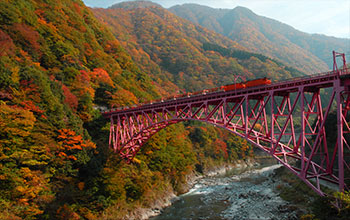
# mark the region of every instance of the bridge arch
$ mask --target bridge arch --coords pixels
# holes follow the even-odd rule
[[[134,108],[108,112],[103,115],[111,120],[110,135],[110,146],[124,158],[131,161],[136,154],[147,140],[160,130],[170,125],[183,121],[194,120],[209,123],[227,130],[241,137],[272,156],[298,176],[314,190],[322,196],[321,181],[326,181],[338,185],[340,191],[347,189],[345,182],[344,170],[350,170],[350,161],[344,160],[344,150],[350,153],[350,147],[345,138],[344,133],[350,132],[350,115],[348,111],[350,107],[350,79],[341,76],[335,72],[293,80],[264,86],[225,92],[224,91],[150,104]],[[337,108],[338,125],[338,140],[335,146],[328,146],[325,127],[327,118],[332,108]],[[320,91],[325,88],[331,88],[331,98],[322,106]]]

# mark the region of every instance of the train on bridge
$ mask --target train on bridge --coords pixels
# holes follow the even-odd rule
[[[238,90],[246,88],[260,86],[267,85],[271,84],[271,80],[269,78],[265,77],[261,78],[243,82],[225,85],[219,87],[208,89],[206,89],[199,91],[191,93],[191,92],[180,94],[164,99],[159,99],[154,101],[150,101],[149,104],[151,104],[154,102],[162,102],[165,100],[171,100],[179,98],[188,97],[199,95],[204,95],[210,93],[221,91],[226,91],[224,92]]]
[[[169,97],[150,101],[145,103],[141,103],[130,107],[123,107],[117,108],[117,110],[121,110],[125,109],[134,108],[147,104],[151,104],[155,103],[162,102],[169,100],[175,100],[179,98],[192,97],[192,96],[203,95],[210,93],[212,93],[222,91],[226,92],[229,91],[233,91],[247,88],[260,86],[269,85],[271,84],[271,80],[269,78],[265,77],[261,78],[247,81],[239,83],[235,83],[209,89],[205,89],[200,91],[194,92],[189,92],[176,95]]]

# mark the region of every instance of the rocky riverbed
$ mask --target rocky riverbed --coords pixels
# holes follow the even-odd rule
[[[294,206],[283,200],[274,191],[275,187],[280,184],[279,180],[273,177],[273,171],[281,165],[273,165],[264,168],[246,171],[242,173],[237,174],[237,172],[242,172],[242,170],[233,170],[233,173],[227,173],[223,175],[208,176],[197,180],[192,189],[187,193],[176,198],[172,205],[162,211],[160,215],[152,218],[152,220],[191,219],[248,219],[252,220],[259,219],[274,219],[279,220],[288,219],[298,219],[298,211]]]

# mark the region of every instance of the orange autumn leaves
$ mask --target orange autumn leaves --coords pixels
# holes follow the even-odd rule
[[[38,201],[45,203],[52,201],[54,195],[51,195],[47,192],[49,188],[47,179],[45,179],[45,175],[38,171],[32,170],[27,167],[22,167],[19,172],[19,178],[22,184],[18,185],[14,190],[14,194],[18,196],[18,204],[22,205],[23,207],[22,211],[24,215],[31,216],[41,214],[44,212],[41,208],[39,204],[35,203]]]
[[[74,154],[79,151],[83,150],[84,148],[95,149],[96,145],[92,142],[88,140],[83,140],[82,136],[80,135],[75,135],[77,134],[73,131],[69,129],[62,129],[58,131],[59,133],[58,137],[57,137],[59,141],[58,143],[59,145],[57,153],[57,156],[67,160],[76,161],[77,159],[75,155]]]
[[[76,91],[78,97],[80,97],[87,93],[93,98],[94,98],[95,93],[95,89],[94,88],[98,87],[99,82],[100,83],[104,83],[109,86],[114,87],[114,84],[108,73],[103,69],[101,68],[95,68],[94,70],[89,72],[82,70],[80,70],[80,74],[77,78],[75,82],[72,86],[74,88],[71,90]]]
[[[66,84],[61,83],[62,87],[63,94],[65,99],[64,101],[73,111],[78,112],[79,116],[85,121],[91,120],[91,114],[89,106],[91,105],[95,98],[95,93],[97,88],[101,87],[101,84],[105,84],[102,86],[108,86],[115,89],[115,85],[108,72],[101,68],[96,68],[91,71],[80,70],[76,76],[74,76],[74,80],[72,80]],[[106,93],[105,96],[112,96]],[[91,100],[91,103],[90,103],[85,100]]]

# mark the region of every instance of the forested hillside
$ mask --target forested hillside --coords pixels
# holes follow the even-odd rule
[[[102,118],[99,109],[114,106],[123,106],[158,98],[170,91],[178,91],[177,86],[167,80],[166,76],[161,80],[141,68],[126,51],[108,28],[97,20],[89,9],[79,0],[48,1],[40,0],[18,0],[16,1],[0,1],[0,177],[0,219],[121,219],[139,208],[152,206],[154,201],[173,191],[176,193],[183,192],[187,174],[191,173],[198,167],[199,171],[224,161],[231,161],[251,155],[251,148],[243,141],[211,127],[199,128],[193,124],[172,126],[156,135],[142,150],[132,164],[128,164],[108,149],[108,121]],[[136,58],[148,60],[147,55]]]
[[[140,1],[138,7],[128,7],[127,2],[110,7],[110,9],[93,9],[96,16],[103,22],[111,27],[114,34],[124,48],[129,52],[136,64],[143,70],[151,74],[153,79],[158,82],[170,81],[177,85],[181,90],[194,91],[217,86],[234,82],[234,75],[244,76],[247,80],[260,77],[269,77],[275,80],[290,78],[297,76],[303,75],[303,73],[285,65],[279,61],[260,54],[251,53],[237,43],[212,31],[196,25],[171,13],[167,10],[158,6],[143,7]],[[135,6],[134,2],[131,3]]]
[[[78,216],[75,212],[89,214],[91,209],[95,211],[102,210],[108,205],[108,184],[101,185],[106,178],[101,177],[106,159],[106,137],[100,143],[91,140],[91,136],[108,136],[106,131],[99,127],[88,129],[90,124],[99,118],[100,114],[96,106],[124,105],[136,103],[140,100],[148,100],[159,97],[160,88],[156,88],[146,73],[138,69],[132,60],[109,30],[97,21],[89,9],[85,7],[81,1],[26,1],[0,1],[0,9],[0,74],[0,211],[0,219],[52,219],[59,218],[66,219],[70,216]],[[103,121],[102,126],[107,123]]]
[[[228,37],[253,52],[265,54],[283,61],[290,65],[310,74],[317,72],[326,71],[332,68],[332,50],[343,52],[348,46],[348,40],[316,34],[308,34],[297,30],[290,26],[269,18],[257,15],[249,9],[242,7],[237,7],[233,9],[216,9],[205,6],[194,4],[184,4],[172,7],[168,10],[179,16]]]

